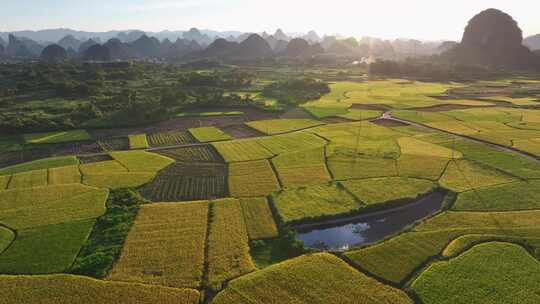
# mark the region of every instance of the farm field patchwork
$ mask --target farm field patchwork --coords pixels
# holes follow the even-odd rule
[[[203,274],[205,242],[207,232],[208,210],[208,202],[194,202],[190,203],[168,203],[145,205],[141,208],[132,228],[129,233],[121,255],[108,278],[109,280],[118,281],[135,282],[173,287],[183,287],[198,288],[201,284]]]
[[[426,268],[412,284],[412,288],[416,291],[423,303],[484,303],[488,302],[495,303],[537,303],[540,299],[540,287],[538,283],[540,279],[540,263],[523,248],[514,244],[493,242],[476,246],[459,256],[448,261],[435,263]]]
[[[447,168],[440,180],[440,184],[444,187],[456,192],[460,192],[501,184],[509,183],[516,180],[512,177],[502,173],[493,169],[468,160],[454,160],[449,163]]]
[[[381,278],[397,283],[403,283],[413,272],[430,258],[438,256],[451,241],[462,236],[474,234],[486,234],[513,237],[528,238],[537,236],[540,231],[537,227],[540,222],[540,214],[536,211],[521,211],[519,212],[446,212],[429,219],[413,229],[413,231],[401,234],[384,242],[361,249],[347,252],[345,255],[371,273]]]
[[[148,142],[151,147],[156,147],[171,146],[187,144],[194,143],[195,139],[191,135],[189,132],[183,131],[166,131],[162,132],[148,134]]]
[[[8,300],[2,303],[11,304],[28,302],[47,304],[70,303],[91,304],[95,303],[106,304],[124,304],[133,303],[134,298],[139,303],[162,303],[195,304],[199,303],[200,294],[197,290],[168,288],[159,286],[102,281],[80,276],[62,274],[60,275],[34,276],[0,276],[0,293]]]
[[[374,303],[392,303],[396,304],[403,303],[413,303],[411,299],[402,291],[383,284],[357,271],[335,256],[325,253],[321,253],[301,257],[275,265],[231,281],[227,288],[216,296],[213,303],[218,304],[246,303],[308,303],[312,304],[323,303]],[[291,286],[301,286],[301,288],[291,288]]]
[[[205,146],[200,146],[177,148],[171,149],[161,150],[156,153],[178,161],[187,162],[217,162],[221,161],[221,158],[217,152],[212,146],[204,145]]]
[[[316,184],[322,184],[331,180],[326,164],[325,148],[317,148],[309,150],[287,153],[282,154],[272,159],[272,162],[276,170],[280,180],[284,187],[291,188]]]
[[[233,163],[229,164],[229,171],[228,182],[230,194],[234,197],[247,197],[266,196],[280,189],[280,185],[268,160],[259,160],[261,161],[256,161]]]

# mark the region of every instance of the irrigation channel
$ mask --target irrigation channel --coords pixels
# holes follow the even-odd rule
[[[402,206],[385,210],[370,212],[354,216],[312,224],[300,225],[294,227],[297,233],[296,239],[303,241],[306,248],[329,251],[344,251],[353,247],[357,247],[374,243],[380,241],[401,231],[411,225],[434,214],[442,209],[446,195],[441,191],[436,191],[415,201]]]

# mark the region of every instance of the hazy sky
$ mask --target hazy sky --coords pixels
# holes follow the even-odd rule
[[[371,1],[353,0],[332,0],[328,1],[306,0],[272,0],[268,1],[252,0],[84,0],[3,0],[0,12],[0,31],[31,30],[62,27],[91,31],[138,29],[149,31],[174,30],[184,30],[194,27],[221,30],[233,30],[255,32],[265,31],[272,32],[281,27],[287,32],[306,32],[313,29],[322,34],[333,34],[337,33],[354,36],[373,36],[385,38],[393,38],[402,37],[424,39],[459,39],[468,20],[481,10],[492,7],[498,8],[510,14],[516,19],[526,35],[540,33],[540,3],[533,0],[456,0],[449,1],[433,0],[375,0]]]

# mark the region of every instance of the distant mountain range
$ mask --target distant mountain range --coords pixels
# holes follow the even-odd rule
[[[45,47],[56,44],[65,50],[70,58],[99,58],[115,60],[122,60],[136,58],[175,58],[194,59],[209,58],[223,60],[248,60],[261,57],[279,57],[308,58],[321,55],[359,58],[364,57],[392,59],[433,55],[444,52],[459,44],[451,41],[425,42],[409,39],[386,40],[374,38],[364,38],[360,39],[331,36],[320,37],[314,30],[304,34],[288,34],[280,29],[271,35],[265,32],[256,34],[233,31],[223,32],[193,28],[187,31],[146,32],[137,30],[98,32],[89,32],[66,29],[54,29],[35,31],[21,31],[9,33],[0,33],[0,55],[9,57],[34,58],[40,57]],[[532,49],[540,49],[540,34],[525,39],[523,44]],[[86,54],[90,48],[95,54]]]
[[[186,58],[190,59],[209,58],[224,60],[246,59],[271,56],[305,58],[321,55],[353,57],[357,58],[366,57],[397,59],[440,53],[439,47],[442,42],[424,42],[409,39],[385,40],[374,38],[364,38],[360,40],[335,36],[320,36],[314,30],[304,34],[288,34],[279,28],[274,34],[262,33],[245,33],[232,31],[222,32],[192,28],[187,31],[144,32],[139,30],[99,32],[87,32],[68,29],[59,29],[35,31],[22,31],[10,33],[0,33],[0,55],[21,58],[29,57],[38,58],[45,47],[56,44],[65,50],[70,58],[85,58],[86,51],[98,44],[106,49],[95,47],[91,50],[99,53],[99,58],[109,58],[113,60],[123,60],[133,58]],[[91,54],[87,54],[91,59],[96,57]]]

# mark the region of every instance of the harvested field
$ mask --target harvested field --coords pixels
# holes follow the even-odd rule
[[[262,197],[256,198],[248,198],[240,199],[244,218],[250,240],[267,239],[277,237],[278,233],[277,227],[271,210],[266,199]]]
[[[78,158],[81,164],[85,164],[98,162],[109,161],[114,159],[108,154],[99,154],[101,155],[85,156],[78,156]]]
[[[299,303],[322,304],[330,303],[351,304],[375,304],[386,303],[399,304],[403,303],[412,304],[412,300],[402,291],[383,284],[357,271],[335,256],[325,253],[307,255],[284,262],[231,281],[227,288],[216,296],[213,303],[217,304],[280,303]],[[293,286],[299,286],[299,288],[290,288]]]
[[[190,289],[177,289],[148,285],[101,281],[85,277],[61,274],[62,275],[34,276],[0,276],[0,292],[5,298],[2,304],[30,303],[51,304],[76,303],[81,304],[133,304],[135,298],[137,304],[165,303],[188,304],[199,304],[200,295],[198,291]]]
[[[236,125],[231,125],[222,127],[221,129],[226,133],[230,135],[235,139],[248,138],[264,136],[265,134],[248,126],[245,124],[234,124]]]
[[[242,208],[239,201],[235,199],[224,199],[212,202],[212,208],[208,241],[208,286],[214,290],[218,290],[223,288],[223,283],[227,280],[232,279],[253,271],[256,269],[252,261],[249,253],[248,234],[242,213]]]
[[[158,173],[154,180],[140,189],[140,193],[147,199],[158,202],[169,202],[199,200],[213,199],[227,196],[226,180],[227,170],[226,165],[215,163],[175,163]]]
[[[152,133],[148,135],[148,142],[151,147],[160,147],[180,145],[195,143],[196,141],[189,132],[185,131],[163,131],[165,132]]]
[[[114,151],[129,150],[130,148],[129,141],[127,137],[119,137],[115,138],[108,138],[99,140],[98,143],[104,151]]]
[[[192,202],[190,203],[173,203],[144,205],[139,212],[132,228],[128,235],[121,255],[108,278],[109,280],[116,281],[134,282],[180,288],[181,287],[200,288],[203,276],[205,244],[207,231],[208,213],[208,202]]]
[[[157,151],[155,153],[168,157],[177,161],[184,162],[218,162],[222,160],[220,156],[217,152],[213,146],[207,145],[203,145],[201,146],[197,146],[180,148],[176,148]]]
[[[280,189],[279,183],[268,160],[261,160],[259,161],[232,163],[229,166],[229,174],[228,181],[230,194],[234,197],[248,197],[265,196]]]

